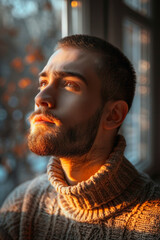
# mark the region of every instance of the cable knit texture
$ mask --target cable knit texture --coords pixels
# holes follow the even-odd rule
[[[6,240],[11,239],[29,240],[30,239],[41,240],[45,239],[50,240],[56,239],[85,240],[108,239],[112,240],[117,239],[135,240],[133,239],[160,239],[160,187],[154,183],[147,177],[137,172],[130,162],[124,157],[125,141],[122,136],[118,136],[116,145],[106,162],[97,173],[90,177],[87,181],[83,181],[73,186],[69,186],[65,180],[63,171],[59,160],[55,158],[51,158],[48,165],[48,180],[45,174],[21,185],[10,194],[4,203],[0,211],[0,239]]]

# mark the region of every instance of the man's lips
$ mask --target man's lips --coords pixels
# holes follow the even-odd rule
[[[40,123],[44,122],[49,123],[55,124],[55,122],[51,120],[42,114],[37,114],[39,115],[35,115],[33,118],[32,122],[33,124]]]

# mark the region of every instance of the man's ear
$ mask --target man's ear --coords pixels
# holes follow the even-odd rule
[[[115,129],[119,127],[123,122],[128,112],[128,105],[125,101],[121,100],[117,100],[119,101],[108,101],[105,106],[103,120],[103,127],[107,130]]]

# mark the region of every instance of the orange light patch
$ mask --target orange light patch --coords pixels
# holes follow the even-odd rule
[[[2,98],[4,102],[8,102],[8,101],[10,97],[6,92],[5,94],[3,94]]]
[[[4,86],[5,85],[6,81],[3,77],[0,77],[0,86]]]
[[[41,49],[40,48],[36,48],[38,49],[33,50],[33,52],[29,54],[25,57],[25,61],[29,64],[30,64],[36,61],[40,61],[39,62],[44,60],[45,58],[43,54]]]
[[[26,148],[26,143],[24,142],[20,144],[17,144],[13,147],[12,151],[19,157],[23,157],[26,152],[27,146]]]
[[[16,89],[16,84],[13,82],[9,82],[7,85],[7,93],[9,94],[13,93]]]
[[[46,2],[44,6],[44,10],[45,9],[49,11],[52,11],[52,4],[50,2]]]
[[[17,71],[21,72],[23,69],[24,68],[23,63],[21,58],[17,57],[18,58],[13,59],[11,63],[11,66]]]
[[[33,66],[30,67],[30,71],[33,75],[37,75],[39,73],[39,69],[37,67]]]
[[[77,1],[72,1],[71,3],[71,7],[74,8],[79,7],[81,4],[81,2]]]
[[[29,64],[33,63],[35,60],[35,56],[31,54],[29,56],[28,54],[25,58],[25,61]]]
[[[8,34],[12,37],[16,37],[18,34],[18,29],[14,28],[10,29],[7,29]]]
[[[28,78],[23,78],[19,81],[18,85],[20,88],[24,88],[28,87],[31,83],[31,80]]]

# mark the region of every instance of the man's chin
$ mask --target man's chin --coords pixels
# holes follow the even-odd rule
[[[28,137],[28,146],[30,150],[34,153],[38,155],[44,156],[48,156],[52,155],[53,149],[53,144],[52,146],[49,140],[50,139],[45,136],[41,136],[43,135],[37,133],[37,134],[30,133]]]

